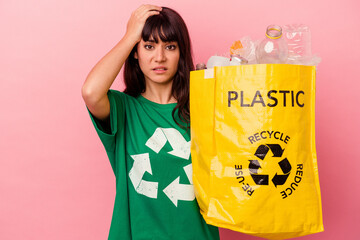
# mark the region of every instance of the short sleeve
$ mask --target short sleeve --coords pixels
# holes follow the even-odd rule
[[[121,96],[121,93],[114,90],[109,90],[107,94],[109,99],[110,105],[110,126],[106,126],[105,122],[102,121],[93,116],[89,110],[88,111],[93,124],[98,135],[105,148],[114,172],[115,174],[116,165],[115,156],[117,133],[118,135],[119,128],[122,129],[124,124],[125,109],[124,105],[124,101]]]

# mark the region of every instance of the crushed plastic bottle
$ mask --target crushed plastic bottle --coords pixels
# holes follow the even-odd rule
[[[288,57],[287,64],[296,64],[313,66],[317,66],[321,62],[321,58],[313,54],[311,48],[311,32],[309,27],[303,24],[293,24],[289,25],[284,25],[284,36],[287,42],[288,46]]]
[[[256,46],[257,46],[259,42],[258,40],[254,41],[252,40],[250,36],[244,36],[239,40],[234,42],[230,49],[230,55],[239,55],[244,58],[248,61],[248,64],[256,64],[256,56],[255,58]]]
[[[288,50],[287,43],[283,37],[282,39],[282,28],[277,25],[271,25],[267,27],[266,34],[266,38],[260,42],[256,49],[256,57],[257,63],[264,63],[268,64],[277,63],[286,63],[288,56]]]
[[[225,66],[229,66],[230,64],[230,58],[225,57],[221,56],[211,56],[208,60],[207,65],[206,63],[207,68],[213,68],[215,66],[220,66],[218,67]]]
[[[310,28],[303,24],[294,24],[290,25],[284,25],[284,36],[287,42],[288,46],[288,63],[293,64],[301,64],[305,61],[311,58],[312,55],[311,50],[311,35]]]

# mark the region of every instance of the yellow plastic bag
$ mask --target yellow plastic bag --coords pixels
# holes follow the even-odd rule
[[[190,84],[191,142],[191,150],[193,165],[193,178],[196,196],[203,216],[207,223],[252,235],[270,239],[286,239],[323,231],[320,189],[319,185],[316,154],[314,113],[315,101],[315,67],[307,66],[279,64],[259,64],[257,65],[229,66],[191,72]]]

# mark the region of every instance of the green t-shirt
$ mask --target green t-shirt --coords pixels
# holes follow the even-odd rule
[[[192,182],[192,169],[190,153],[190,140],[189,131],[180,128],[174,121],[172,117],[172,111],[177,104],[159,104],[150,101],[141,96],[135,98],[111,89],[108,93],[110,104],[110,129],[106,129],[101,122],[97,120],[90,114],[97,132],[105,148],[116,178],[116,194],[112,220],[108,239],[114,240],[141,239],[172,240],[184,239],[189,240],[203,240],[219,239],[218,229],[212,225],[207,225],[200,213],[195,197]]]

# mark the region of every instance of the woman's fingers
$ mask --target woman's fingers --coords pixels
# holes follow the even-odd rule
[[[149,10],[157,11],[161,11],[163,9],[159,6],[147,4],[143,5],[142,5],[137,9],[142,10],[144,9],[148,11]]]
[[[142,5],[133,12],[128,22],[127,27],[127,35],[134,39],[135,39],[136,42],[140,41],[143,28],[148,17],[159,14],[162,9],[161,7],[153,5]]]
[[[161,7],[154,5],[142,5],[135,11],[135,15],[137,16],[139,20],[141,20],[145,22],[148,17],[154,15],[159,14],[162,9]]]
[[[153,5],[143,5],[134,11],[131,18],[135,18],[134,21],[136,21],[145,24],[146,21],[148,17],[154,15],[159,14],[162,9],[161,7]],[[130,20],[131,21],[133,19],[130,19]]]

